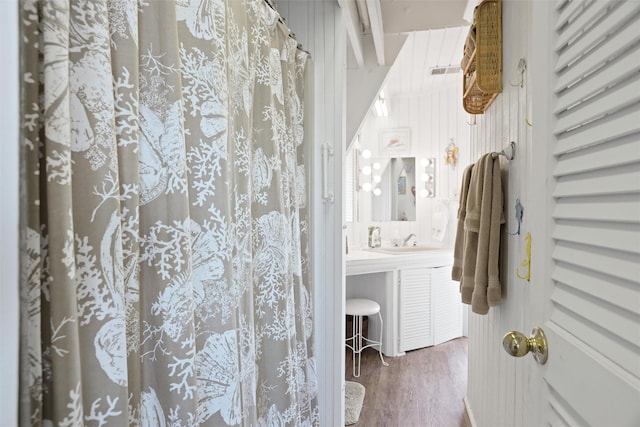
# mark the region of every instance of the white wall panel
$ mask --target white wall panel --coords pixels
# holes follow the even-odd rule
[[[530,222],[531,180],[535,178],[535,165],[531,165],[531,127],[526,123],[532,121],[530,114],[533,90],[530,84],[530,76],[527,72],[520,87],[521,76],[516,67],[521,57],[527,59],[527,51],[531,29],[530,20],[530,5],[526,2],[504,0],[503,5],[503,91],[484,114],[475,116],[476,124],[471,127],[469,161],[475,161],[486,153],[503,150],[511,140],[517,144],[515,160],[509,161],[501,157],[506,223],[503,227],[500,268],[503,297],[501,305],[491,308],[489,314],[484,316],[471,313],[469,317],[469,378],[466,402],[478,427],[499,426],[523,426],[531,424],[525,416],[527,380],[524,361],[508,356],[502,348],[502,336],[509,330],[529,331],[531,327],[523,317],[530,283],[517,277],[517,273],[524,274],[521,262],[526,258],[525,247],[525,234],[534,231],[530,229]],[[517,198],[524,207],[524,215],[520,235],[506,234],[516,232],[515,207]]]

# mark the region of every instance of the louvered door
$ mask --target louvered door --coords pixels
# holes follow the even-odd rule
[[[400,351],[402,352],[410,350],[433,345],[433,317],[431,297],[432,281],[431,268],[413,268],[400,270],[400,302],[399,315],[400,321],[399,325],[400,329]]]
[[[543,248],[534,252],[533,267],[532,284],[531,321],[542,325],[547,335],[550,349],[549,362],[543,367],[532,365],[530,378],[543,377],[540,408],[546,425],[639,426],[640,419],[640,2],[633,0],[625,2],[562,0],[545,10],[553,24],[549,33],[547,59],[550,65],[538,81],[546,80],[551,89],[545,106],[534,108],[534,145],[545,154],[539,178],[544,183],[539,214],[545,218],[544,233],[533,240]]]
[[[433,344],[436,345],[450,340],[462,336],[462,304],[460,300],[459,284],[451,280],[451,266],[431,268],[431,281],[432,289],[431,293],[433,316]]]

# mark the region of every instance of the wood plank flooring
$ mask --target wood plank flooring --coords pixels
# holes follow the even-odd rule
[[[408,352],[403,356],[394,358],[384,357],[390,366],[383,366],[375,349],[365,349],[363,353],[360,378],[352,377],[352,356],[348,350],[346,357],[346,380],[358,382],[365,387],[365,398],[359,421],[353,426],[360,427],[424,427],[466,427],[463,399],[466,393],[467,379],[467,338],[460,338],[435,346]]]

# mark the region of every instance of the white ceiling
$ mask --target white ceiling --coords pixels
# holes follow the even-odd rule
[[[459,65],[462,55],[465,38],[468,31],[468,21],[477,0],[338,0],[345,13],[350,42],[359,67],[365,66],[362,53],[369,39],[373,41],[379,65],[391,66],[384,89],[387,97],[422,94],[455,82],[460,83],[460,74],[431,75],[434,67],[447,67]],[[399,45],[394,48],[390,42],[404,39],[401,35],[409,36],[398,54]],[[396,58],[393,64],[388,63]]]
[[[386,34],[390,34],[462,26],[468,23],[464,21],[463,16],[467,7],[468,0],[380,0],[384,32]]]
[[[386,97],[417,95],[427,93],[454,84],[461,84],[461,76],[460,72],[452,74],[432,75],[432,69],[436,67],[459,66],[462,55],[465,40],[468,30],[468,26],[460,26],[451,28],[414,32],[410,34],[389,72],[384,88]]]

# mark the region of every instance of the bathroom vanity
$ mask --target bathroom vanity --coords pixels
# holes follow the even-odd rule
[[[451,280],[451,269],[453,258],[452,250],[421,247],[392,247],[351,251],[346,258],[346,298],[368,298],[377,301],[381,305],[383,340],[383,354],[394,357],[403,355],[406,351],[438,344],[463,335],[463,306],[460,301],[459,284]],[[381,324],[376,316],[369,319],[369,336],[379,339]]]

